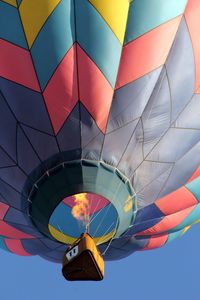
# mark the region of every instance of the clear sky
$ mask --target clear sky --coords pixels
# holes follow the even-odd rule
[[[151,251],[138,252],[121,261],[109,262],[106,263],[105,278],[103,282],[68,282],[63,279],[61,275],[61,266],[44,260],[39,257],[19,257],[0,250],[1,281],[0,296],[0,300],[44,300],[72,299],[75,300],[81,299],[110,300],[128,299],[147,300],[200,300],[199,276],[200,262],[199,257],[200,247],[200,225],[197,224],[190,229],[187,234],[164,247],[160,249]]]

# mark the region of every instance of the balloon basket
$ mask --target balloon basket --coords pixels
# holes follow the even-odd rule
[[[99,252],[93,239],[88,233],[84,233],[76,242],[67,249],[63,257],[63,262],[62,273],[66,280],[73,281],[88,281],[86,280],[95,281],[101,281],[104,277],[104,260]]]

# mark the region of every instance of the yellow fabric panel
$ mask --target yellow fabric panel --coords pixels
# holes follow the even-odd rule
[[[16,0],[1,0],[4,2],[12,5],[16,7],[17,7],[17,5]]]
[[[89,0],[89,1],[96,9],[101,15],[110,27],[115,34],[119,40],[121,44],[123,44],[126,27],[128,15],[129,7],[129,1],[127,0]]]
[[[41,28],[44,24],[47,19],[61,0],[23,0],[21,3],[19,10],[20,10],[21,17],[24,28],[29,46],[30,47],[31,47],[33,43]]]
[[[64,234],[49,224],[48,227],[50,234],[57,240],[63,243],[68,244],[72,244],[78,239]],[[113,231],[101,237],[98,237],[94,238],[94,240],[97,245],[105,242],[108,241],[114,236],[115,232],[116,231]]]

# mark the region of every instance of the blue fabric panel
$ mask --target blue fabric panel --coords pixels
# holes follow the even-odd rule
[[[23,0],[17,0],[18,5],[20,5],[22,1]]]
[[[11,207],[7,212],[4,218],[5,221],[7,222],[19,224],[27,226],[31,224],[31,222],[30,218],[28,218],[27,214],[25,214],[22,212]]]
[[[0,169],[0,179],[1,179],[12,186],[15,189],[19,192],[23,189],[26,179],[27,181],[27,176],[16,166],[17,167],[13,167]]]
[[[18,209],[21,209],[21,202],[23,197],[22,196],[22,195],[9,185],[4,182],[1,179],[0,181],[0,194],[3,199],[3,201],[2,200],[2,198],[1,199],[2,203],[6,201],[9,205],[14,207]]]
[[[160,218],[158,218],[145,221],[141,223],[135,224],[129,229],[125,235],[133,235],[143,231],[147,229],[152,227],[158,223],[164,218],[162,217]]]
[[[51,136],[26,126],[22,126],[22,127],[32,146],[35,150],[37,154],[41,160],[45,160],[52,156],[53,155],[57,154],[59,152],[55,138]]]
[[[180,1],[168,0],[169,1],[161,0],[157,1],[157,0],[135,0],[130,7],[126,34],[125,39],[125,44],[126,44],[156,27],[160,26],[159,25],[168,21],[183,13],[187,2],[187,0],[178,0]]]
[[[59,242],[52,240],[48,238],[44,238],[44,236],[41,240],[43,244],[45,244],[48,248],[53,249],[54,249],[58,248],[61,244]],[[66,246],[65,247],[66,249]]]
[[[79,112],[79,104],[77,104],[72,111],[66,120],[59,132],[57,136],[57,138],[60,148],[62,151],[66,151],[74,149],[79,149],[81,146],[80,142],[81,140],[81,136],[80,138],[81,133],[80,129]]]
[[[15,7],[1,1],[0,2],[0,38],[4,39],[19,46],[27,49],[27,45],[21,23],[18,11]]]
[[[26,240],[22,240],[22,244],[25,250],[29,253],[33,255],[37,255],[41,254],[46,253],[51,250],[43,244],[39,239],[24,239]]]
[[[63,233],[73,237],[79,237],[81,233],[85,231],[85,225],[81,222],[77,220],[73,217],[71,212],[71,208],[61,202],[52,215],[49,222],[52,226],[58,230],[63,232]],[[110,232],[115,228],[117,220],[117,214],[115,210],[112,205],[108,205],[98,212],[94,214],[91,220],[90,225],[90,234],[97,237],[102,236]]]
[[[65,252],[62,252],[54,250],[54,251],[49,252],[45,254],[41,255],[40,256],[45,259],[55,263],[59,263],[59,265],[62,261],[63,253]]]
[[[137,212],[136,217],[134,221],[134,224],[136,224],[144,222],[148,220],[150,220],[164,217],[165,216],[163,212],[153,203],[153,204],[148,205],[148,206],[141,209]]]
[[[17,136],[17,151],[18,165],[22,168],[25,173],[29,175],[32,171],[33,170],[40,164],[40,160],[38,158],[31,145],[28,141],[22,130],[18,127]]]
[[[15,163],[6,153],[1,147],[0,149],[0,168],[5,167],[7,167],[15,165]]]
[[[76,18],[77,36],[77,40],[80,45],[88,55],[92,59],[102,72],[105,76],[112,86],[114,88],[118,70],[121,53],[121,45],[119,41],[108,25],[107,25],[102,17],[88,1],[76,0]]]
[[[0,133],[1,131],[0,138],[0,143],[1,147],[5,150],[12,159],[16,161],[16,131],[17,123],[13,115],[10,111],[2,95],[0,93],[0,105],[1,109],[0,128]]]
[[[7,102],[18,120],[26,125],[30,126],[37,129],[51,134],[53,133],[50,121],[45,104],[43,98],[40,93],[34,91],[5,79],[0,78],[0,88],[5,97]]]
[[[74,34],[73,30],[74,26],[73,7],[73,1],[67,0],[60,2],[54,11],[48,19],[35,41],[31,49],[31,51],[40,84],[43,90],[51,77],[57,67],[67,52],[71,47],[74,41]]]

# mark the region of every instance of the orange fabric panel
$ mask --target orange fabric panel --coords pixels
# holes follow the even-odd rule
[[[200,1],[198,0],[189,0],[186,8],[185,15],[186,20],[187,24],[191,37],[195,59],[196,71],[196,80],[195,91],[196,93],[200,93],[200,28],[199,24],[200,20]]]
[[[77,74],[76,57],[75,46],[73,46],[68,52],[63,59],[48,84],[44,92],[44,97],[48,110],[55,133],[57,134],[60,129],[70,113],[74,107],[78,100]]]
[[[161,234],[165,232],[167,232],[172,229],[179,225],[179,224],[185,220],[185,219],[192,211],[196,206],[196,205],[193,206],[176,213],[169,215],[165,217],[158,223],[152,227],[143,231],[143,232],[137,234],[138,236],[149,235],[154,235]]]
[[[159,235],[155,237],[151,237],[148,242],[146,246],[144,246],[146,247],[142,249],[142,251],[145,250],[151,250],[153,249],[162,247],[166,242],[168,238],[168,234],[164,234],[166,235]]]
[[[120,65],[116,88],[119,88],[141,77],[162,65],[165,63],[177,31],[181,20],[181,16],[179,16],[163,24],[124,46]]]
[[[198,202],[192,193],[185,187],[181,187],[181,188],[175,191],[156,201],[155,204],[166,216],[180,211],[187,208],[192,206],[198,204]]]
[[[98,126],[102,132],[105,132],[108,118],[112,101],[113,93],[113,89],[103,74],[95,64],[83,50],[77,45],[78,55],[78,80],[80,95],[80,100],[95,120]]]

